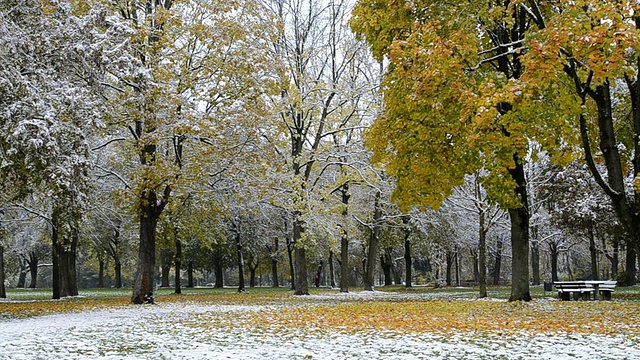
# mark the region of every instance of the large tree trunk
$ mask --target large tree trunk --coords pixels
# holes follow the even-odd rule
[[[299,214],[294,215],[293,232],[293,243],[295,247],[295,295],[309,295],[308,282],[308,273],[306,259],[306,250],[303,244],[300,243],[302,233],[304,230],[302,221],[298,219]]]
[[[176,229],[175,238],[175,245],[176,249],[175,258],[174,265],[175,263],[175,288],[174,290],[175,294],[181,294],[181,276],[182,254],[182,245],[181,241],[177,238],[177,231]]]
[[[119,289],[122,288],[122,264],[119,258],[115,261],[115,266],[114,270],[115,274],[115,288]]]
[[[30,283],[29,288],[34,289],[37,287],[37,283],[38,269],[39,258],[36,252],[29,252],[29,258],[27,262],[29,266],[30,276]]]
[[[135,304],[153,304],[155,300],[154,297],[154,284],[156,261],[156,234],[157,224],[160,213],[159,211],[154,211],[147,206],[140,216],[140,239],[138,255],[138,266],[135,278],[131,302]],[[151,204],[156,204],[155,194],[149,198]]]
[[[512,266],[512,282],[511,295],[509,301],[531,301],[529,282],[529,212],[527,190],[524,168],[522,162],[517,155],[514,155],[515,168],[508,170],[516,183],[516,194],[521,202],[521,207],[514,209],[509,209],[509,213],[511,222]]]
[[[454,260],[454,255],[453,251],[449,250],[448,250],[445,255],[446,259],[446,277],[445,281],[447,286],[451,286],[452,284],[452,272]]]
[[[24,288],[26,284],[26,275],[27,271],[26,260],[22,261],[20,261],[20,272],[17,285],[16,287],[19,288]]]
[[[409,217],[405,215],[402,219],[403,223],[404,247],[405,272],[405,287],[410,288],[412,287],[412,263],[411,246],[410,237],[411,231],[409,225]]]
[[[224,286],[224,279],[223,268],[221,263],[218,263],[214,265],[214,269],[215,283],[214,288],[223,288]]]
[[[53,291],[53,299],[59,299],[63,297],[74,296],[78,296],[76,266],[76,255],[78,239],[77,220],[79,216],[73,209],[65,209],[55,208],[52,213],[52,252],[53,272],[52,277]]]
[[[6,298],[5,277],[4,256],[4,246],[0,244],[0,298]]]
[[[382,217],[382,211],[380,201],[381,196],[380,191],[377,191],[375,196],[374,205],[374,210],[373,223],[370,236],[366,267],[364,279],[364,291],[374,291],[375,273],[377,262],[377,256],[379,239],[380,229],[380,220]]]

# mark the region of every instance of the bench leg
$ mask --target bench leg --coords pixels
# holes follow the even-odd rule
[[[564,301],[569,301],[570,299],[570,293],[566,292],[561,292],[558,294],[560,299]]]

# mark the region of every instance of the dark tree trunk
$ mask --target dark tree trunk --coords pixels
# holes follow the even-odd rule
[[[155,300],[154,297],[154,288],[156,261],[156,232],[158,219],[160,215],[160,211],[154,209],[147,205],[140,216],[140,240],[138,254],[138,266],[135,278],[131,303],[138,304],[153,304]],[[156,199],[155,194],[146,197],[150,204],[156,204]]]
[[[553,243],[549,243],[550,255],[551,264],[552,282],[554,282],[558,281],[558,264],[559,252],[557,246],[557,244]]]
[[[99,259],[99,267],[98,282],[98,286],[99,288],[103,288],[105,287],[104,278],[105,262],[102,258],[100,261]]]
[[[454,256],[453,252],[449,250],[449,251],[446,252],[446,277],[445,281],[447,286],[451,286],[452,284],[452,272],[454,260]]]
[[[4,246],[0,244],[0,298],[6,298],[5,277],[4,256]]]
[[[334,266],[335,258],[333,251],[330,251],[329,256],[329,274],[330,286],[332,289],[336,287],[335,276],[335,270]]]
[[[37,285],[38,267],[39,259],[38,255],[34,252],[30,252],[29,254],[29,258],[27,261],[29,267],[30,275],[31,278],[29,288],[35,289]]]
[[[386,250],[382,256],[380,256],[381,267],[383,272],[384,280],[384,286],[392,286],[393,284],[392,277],[391,264],[391,260],[389,255],[387,251]]]
[[[122,264],[121,262],[118,258],[115,263],[115,270],[114,268],[115,274],[115,288],[119,289],[122,288]]]
[[[454,256],[455,266],[456,272],[455,270],[456,286],[460,286],[460,274],[459,255],[458,247],[456,244],[455,248],[455,252]]]
[[[515,168],[508,170],[515,181],[517,186],[515,190],[517,196],[521,202],[521,207],[514,209],[509,209],[509,213],[511,222],[512,266],[512,282],[511,295],[509,301],[531,301],[529,282],[529,214],[527,190],[524,168],[522,162],[517,155],[514,155]]]
[[[27,267],[26,265],[27,261],[25,260],[21,260],[20,263],[20,272],[18,281],[17,286],[17,288],[24,288],[26,284],[26,279]]]
[[[76,256],[78,237],[78,233],[76,219],[80,216],[72,209],[65,209],[55,208],[52,213],[52,252],[53,272],[52,277],[53,291],[53,299],[59,299],[63,297],[74,296],[78,296],[76,266]],[[68,231],[59,231],[64,228]]]
[[[291,286],[291,290],[295,290],[295,277],[296,279],[295,272],[294,260],[293,258],[294,246],[291,241],[291,238],[287,235],[286,237],[287,251],[289,263],[290,280]]]
[[[294,217],[293,228],[293,243],[295,248],[294,253],[295,251],[295,295],[309,295],[308,274],[306,259],[306,250],[304,245],[300,244],[301,237],[304,230],[303,223],[299,218],[300,214],[296,214]]]
[[[499,236],[497,239],[496,246],[496,250],[495,261],[493,279],[493,285],[498,286],[500,283],[502,252],[503,244],[502,240]]]
[[[194,283],[194,274],[193,264],[193,260],[188,260],[187,263],[187,272],[188,282],[187,287],[189,288],[193,288],[195,284]]]
[[[591,261],[591,276],[592,280],[599,280],[598,263],[598,253],[595,242],[595,238],[593,230],[593,224],[589,224],[588,232],[589,242],[589,246]]]
[[[249,266],[250,275],[250,279],[249,284],[250,288],[254,288],[256,285],[256,277],[257,267],[251,266]]]
[[[340,264],[341,268],[340,281],[340,292],[345,293],[349,293],[349,241],[348,234],[345,227],[342,227],[340,233],[341,231],[341,243]],[[341,189],[341,200],[344,207],[342,213],[343,218],[345,222],[348,215],[348,205],[350,198],[349,189],[348,185],[344,184]]]
[[[218,288],[223,288],[224,286],[224,276],[223,272],[224,270],[221,263],[218,263],[214,265],[215,286],[213,287]]]
[[[479,220],[480,224],[479,231],[478,259],[478,275],[479,293],[479,297],[482,298],[487,297],[487,276],[486,253],[486,237],[488,230],[485,224],[485,214],[483,210],[481,210],[479,216]],[[498,277],[499,280],[499,274]]]
[[[410,237],[411,231],[409,225],[409,216],[404,215],[402,219],[403,223],[404,247],[405,274],[405,287],[410,288],[412,287],[412,263],[411,246]]]
[[[374,291],[375,272],[377,263],[377,256],[379,239],[380,229],[380,220],[382,217],[382,210],[380,202],[381,194],[379,190],[375,195],[373,223],[370,236],[366,268],[364,279],[364,291]]]
[[[174,264],[175,262],[175,291],[174,289],[175,294],[182,294],[181,287],[181,276],[182,254],[182,245],[180,241],[177,236],[177,231],[176,229],[175,239],[175,243],[176,251]]]
[[[618,251],[619,245],[617,238],[617,234],[614,234],[612,244],[612,251],[610,254],[607,250],[606,240],[603,236],[602,241],[602,245],[604,250],[604,254],[606,258],[610,261],[611,267],[611,275],[610,279],[617,280],[618,258]]]

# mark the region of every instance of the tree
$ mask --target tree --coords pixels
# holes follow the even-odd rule
[[[112,1],[114,16],[110,17],[110,35],[118,46],[110,55],[109,78],[111,87],[113,135],[109,140],[118,146],[123,157],[118,162],[127,164],[126,191],[123,195],[130,203],[140,225],[139,261],[132,297],[132,303],[154,303],[153,295],[157,226],[161,216],[174,196],[187,193],[188,185],[198,180],[207,181],[210,157],[220,155],[217,149],[227,150],[230,142],[237,142],[237,129],[244,129],[241,122],[254,120],[261,108],[260,95],[269,83],[263,75],[264,53],[259,47],[262,42],[255,39],[264,34],[258,3],[249,1],[212,1],[206,2],[165,0],[161,1]]]
[[[375,153],[374,160],[387,163],[387,170],[399,180],[394,199],[405,209],[410,205],[437,207],[451,192],[453,187],[462,184],[465,175],[483,168],[487,174],[481,180],[490,197],[496,200],[510,214],[513,269],[511,300],[530,300],[529,283],[529,207],[524,169],[530,141],[538,141],[554,155],[563,151],[563,142],[574,138],[560,118],[551,121],[543,114],[522,113],[514,109],[515,98],[519,93],[515,86],[524,72],[522,57],[527,50],[523,45],[526,35],[537,24],[534,11],[522,2],[442,2],[428,1],[407,4],[403,2],[374,0],[361,0],[355,8],[351,26],[365,36],[377,57],[389,56],[390,66],[384,82],[385,113],[373,124],[368,143]]]
[[[538,27],[527,39],[526,46],[530,49],[523,58],[526,70],[518,86],[521,90],[518,106],[536,111],[543,108],[555,118],[570,118],[574,129],[579,129],[584,159],[594,179],[611,201],[615,214],[625,230],[627,246],[626,271],[627,285],[635,284],[637,247],[640,242],[640,224],[638,175],[640,171],[640,91],[637,32],[640,27],[639,7],[637,2],[619,3],[592,1],[585,1],[578,4],[566,0],[555,4],[540,2],[535,17]],[[593,153],[591,143],[597,143],[601,152]],[[598,169],[597,163],[604,163],[606,176]],[[634,182],[633,191],[627,184]]]

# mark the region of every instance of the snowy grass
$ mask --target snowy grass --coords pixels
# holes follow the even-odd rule
[[[472,289],[412,289],[393,288],[388,291],[340,293],[334,290],[313,290],[311,296],[293,296],[288,290],[252,289],[248,293],[237,294],[234,289],[189,289],[184,295],[171,295],[169,290],[160,290],[156,305],[135,306],[128,304],[130,291],[108,290],[82,291],[80,297],[56,301],[48,300],[50,291],[11,291],[7,300],[0,302],[0,359],[340,359],[526,359],[535,357],[545,359],[640,359],[640,303],[634,300],[638,292],[637,288],[622,291],[615,301],[561,302],[548,294],[545,298],[536,292],[534,301],[527,303],[507,303],[508,289],[491,289],[492,299],[478,300]]]

